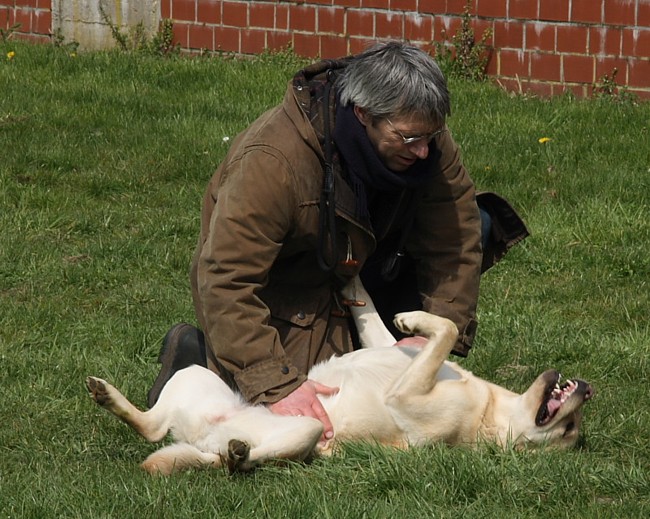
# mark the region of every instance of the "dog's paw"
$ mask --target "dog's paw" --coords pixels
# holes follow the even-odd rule
[[[249,462],[250,446],[249,444],[243,441],[235,439],[230,439],[228,446],[228,452],[226,462],[228,469],[231,474],[235,473],[248,472],[253,468]]]
[[[91,397],[98,405],[104,407],[112,402],[112,400],[107,387],[107,382],[101,379],[94,377],[87,377],[86,382],[86,386]]]
[[[406,334],[419,335],[429,338],[439,334],[459,334],[456,325],[448,319],[421,311],[414,311],[400,313],[395,316],[394,322],[398,329]]]

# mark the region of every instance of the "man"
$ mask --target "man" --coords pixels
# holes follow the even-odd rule
[[[289,84],[283,103],[265,113],[238,137],[208,185],[203,204],[200,237],[190,273],[196,316],[205,335],[190,325],[175,326],[165,338],[160,359],[164,366],[149,396],[150,407],[173,372],[192,363],[202,363],[218,373],[252,403],[268,404],[275,413],[311,416],[323,421],[326,439],[332,436],[332,426],[316,395],[337,392],[307,380],[306,373],[315,363],[353,350],[355,334],[338,290],[359,273],[385,321],[389,322],[395,312],[419,308],[454,320],[460,332],[454,353],[466,356],[476,333],[476,308],[482,264],[481,219],[474,187],[461,161],[460,153],[445,124],[451,108],[446,82],[434,59],[421,50],[399,42],[382,43],[353,58],[320,62],[299,72]],[[492,255],[496,257],[528,233],[513,212],[515,225]],[[491,216],[498,218],[502,211],[490,209]]]

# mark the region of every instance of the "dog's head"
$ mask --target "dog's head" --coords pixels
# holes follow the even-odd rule
[[[522,396],[525,409],[519,418],[529,423],[521,429],[518,443],[528,445],[543,445],[549,447],[569,448],[576,444],[579,434],[579,429],[582,419],[582,407],[585,402],[593,397],[594,391],[591,385],[581,380],[575,379],[568,379],[563,381],[559,372],[555,370],[547,370],[539,376]]]

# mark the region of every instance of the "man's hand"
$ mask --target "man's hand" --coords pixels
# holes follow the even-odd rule
[[[276,414],[294,416],[307,416],[318,419],[324,424],[323,439],[331,439],[333,436],[333,427],[329,418],[326,412],[317,396],[318,394],[329,396],[338,393],[338,388],[329,387],[310,380],[307,380],[286,397],[270,406],[271,411]]]

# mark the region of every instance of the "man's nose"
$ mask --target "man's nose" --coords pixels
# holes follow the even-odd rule
[[[409,147],[411,152],[415,154],[418,158],[422,160],[427,158],[429,150],[428,142],[424,139],[411,143]]]

